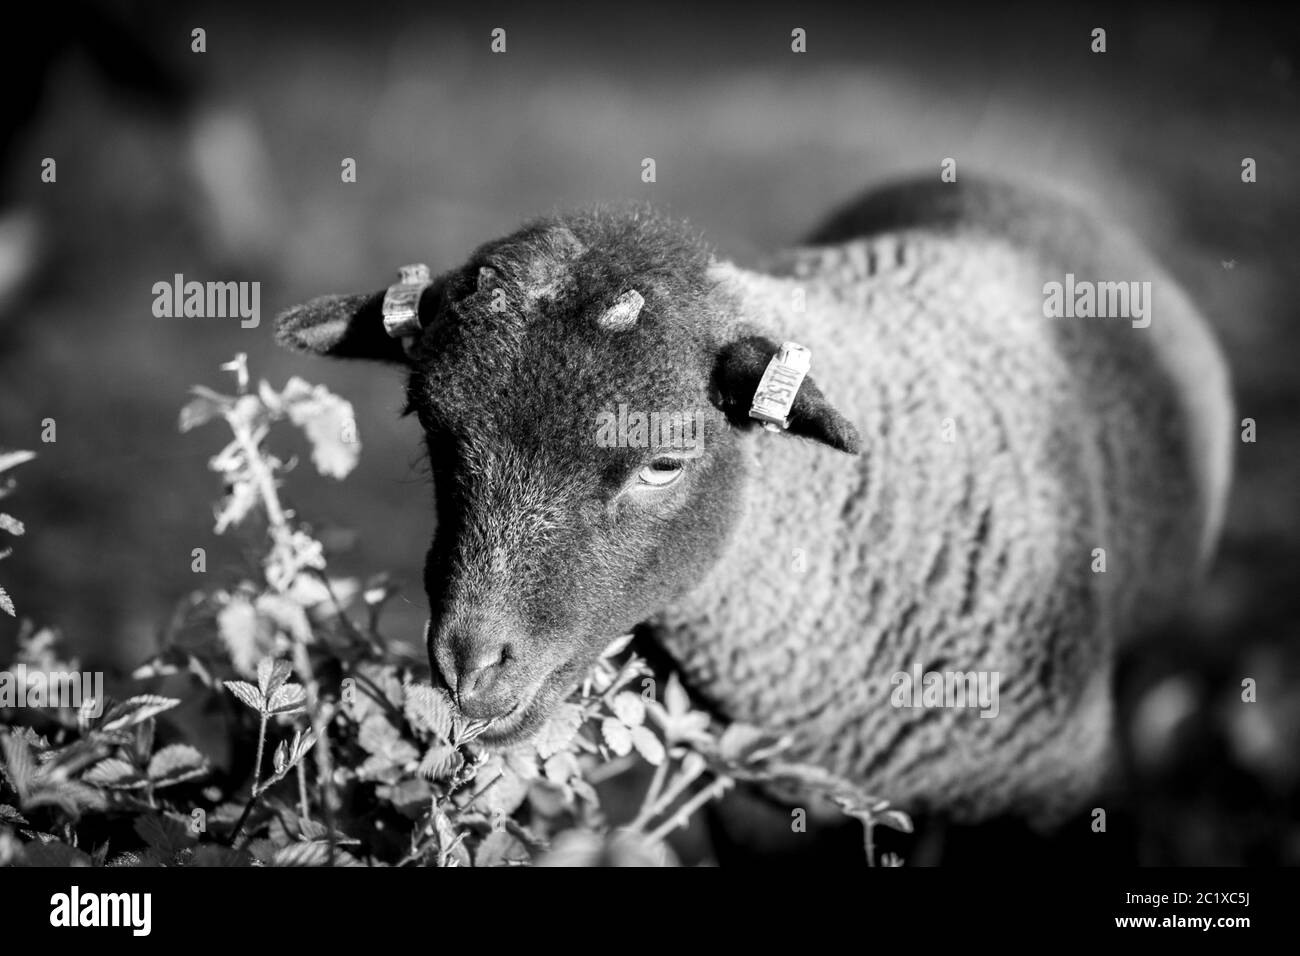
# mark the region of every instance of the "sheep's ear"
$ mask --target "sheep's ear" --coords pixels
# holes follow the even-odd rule
[[[291,349],[338,358],[355,358],[404,363],[408,361],[402,339],[390,337],[385,330],[383,315],[385,290],[372,293],[321,296],[282,312],[276,319],[276,338],[279,343]],[[420,305],[421,314],[433,308],[434,285],[423,292]]]
[[[779,344],[762,336],[752,336],[737,340],[724,348],[719,355],[714,372],[714,383],[718,406],[734,426],[744,428],[759,427],[760,423],[748,415],[758,385],[770,361],[779,349]],[[809,375],[805,377],[797,393],[789,417],[789,434],[820,441],[837,450],[856,455],[860,452],[861,440],[856,428],[832,406]]]

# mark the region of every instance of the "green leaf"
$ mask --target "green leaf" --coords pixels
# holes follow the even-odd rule
[[[218,633],[230,656],[235,669],[242,674],[252,674],[262,654],[258,638],[258,614],[252,603],[242,596],[236,596],[231,598],[217,614]]]
[[[16,610],[11,598],[4,589],[0,586],[0,610],[2,610],[11,616],[16,616]]]
[[[536,748],[540,757],[545,760],[567,749],[583,723],[583,711],[577,704],[567,703],[559,706],[552,716],[539,732]]]
[[[444,744],[433,744],[421,760],[417,773],[429,780],[436,780],[449,778],[463,766],[463,759],[455,747]]]
[[[30,843],[23,847],[23,862],[32,867],[90,867],[93,861],[89,855],[84,852],[58,840],[53,840],[43,843]]]
[[[260,714],[263,710],[264,702],[257,687],[244,681],[225,681],[224,686],[243,703]]]
[[[16,450],[12,451],[0,451],[0,474],[10,470],[35,458],[37,455],[33,452],[25,450]]]
[[[499,816],[509,816],[521,805],[527,796],[529,784],[508,766],[500,755],[494,755],[479,770],[475,778],[478,795],[471,804],[474,809],[495,820]]]
[[[203,776],[210,771],[206,758],[194,747],[184,744],[173,744],[161,749],[154,754],[148,765],[148,776],[156,787],[168,787]]]
[[[628,727],[615,717],[608,717],[601,723],[601,735],[606,745],[616,756],[625,756],[631,752],[633,745]]]
[[[0,823],[4,823],[13,825],[28,826],[28,821],[14,807],[0,803]]]
[[[454,708],[445,690],[422,684],[408,684],[405,688],[404,711],[407,719],[416,730],[431,734],[444,741],[450,741],[454,719]]]
[[[523,843],[506,829],[502,828],[491,832],[482,840],[475,854],[474,865],[480,867],[505,866],[514,863],[527,863],[531,856]]]
[[[257,666],[257,681],[262,697],[269,699],[272,695],[288,678],[293,671],[287,662],[265,657]]]
[[[178,699],[168,698],[156,695],[139,695],[117,704],[106,714],[100,728],[105,731],[125,729],[173,708],[182,702]]]
[[[190,826],[189,819],[175,814],[142,814],[136,818],[133,825],[135,831],[148,846],[166,857],[171,857],[184,849],[194,846],[199,841]]]
[[[355,418],[351,404],[322,386],[312,386],[296,376],[289,381],[280,396],[291,421],[303,430],[312,445],[312,461],[322,475],[341,479],[354,469],[359,459],[361,446],[357,436]]]
[[[36,773],[36,765],[26,741],[13,734],[6,734],[0,742],[3,746],[5,765],[11,783],[21,800],[25,800]]]
[[[135,767],[127,761],[116,757],[111,757],[97,763],[81,777],[84,782],[106,789],[119,790],[139,789],[147,785],[148,779],[139,773]]]
[[[25,532],[24,525],[19,520],[4,512],[0,512],[0,531],[4,531],[15,536],[22,536]]]
[[[305,709],[306,703],[306,695],[304,687],[300,684],[287,684],[275,690],[267,705],[267,712],[271,715],[288,715]]]
[[[221,415],[233,405],[233,399],[201,386],[191,387],[191,393],[196,396],[182,408],[179,418],[179,430],[183,433],[200,426]]]
[[[637,694],[627,691],[622,691],[615,696],[611,702],[610,706],[616,717],[625,725],[630,728],[639,726],[644,723],[646,711],[644,700]]]
[[[659,738],[648,726],[637,726],[630,729],[631,742],[639,754],[651,765],[658,766],[663,763],[666,756],[665,748]]]

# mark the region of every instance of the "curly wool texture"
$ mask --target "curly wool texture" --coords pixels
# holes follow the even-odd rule
[[[788,436],[757,435],[745,517],[726,554],[698,589],[662,616],[663,640],[699,692],[728,717],[791,733],[797,756],[837,771],[873,793],[916,809],[937,808],[968,820],[1008,811],[1049,819],[1076,808],[1105,776],[1111,725],[1110,676],[1116,641],[1163,616],[1191,580],[1216,537],[1228,481],[1231,408],[1226,372],[1214,342],[1185,296],[1129,239],[1068,207],[998,187],[910,186],[868,198],[830,222],[813,245],[777,256],[761,273],[718,264],[713,274],[733,298],[739,322],[812,348],[813,374],[829,399],[860,430],[864,449],[857,460]],[[1123,319],[1043,317],[1043,284],[1068,272],[1090,279],[1153,282],[1153,322],[1144,330]],[[997,717],[979,717],[979,708],[908,708],[892,706],[893,674],[916,671],[997,671],[1001,686]],[[1105,550],[1105,573],[1093,571],[1097,548]]]

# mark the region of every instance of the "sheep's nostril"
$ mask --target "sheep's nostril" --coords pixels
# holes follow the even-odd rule
[[[499,678],[507,658],[507,652],[504,647],[464,662],[458,669],[455,694],[461,709],[472,717],[489,717],[497,709],[500,686]]]

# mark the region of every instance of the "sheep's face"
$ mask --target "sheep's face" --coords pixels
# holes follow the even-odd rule
[[[679,228],[652,217],[594,216],[540,224],[478,250],[465,266],[443,276],[420,300],[423,332],[411,357],[384,339],[374,296],[340,299],[346,316],[329,332],[327,300],[318,300],[281,317],[281,340],[327,353],[399,358],[409,363],[408,409],[420,418],[433,476],[437,521],[424,572],[431,612],[426,637],[435,680],[445,683],[467,716],[491,720],[483,740],[501,745],[535,732],[610,641],[699,584],[732,535],[745,498],[749,399],[777,343],[742,333],[733,308],[710,276],[708,251]],[[806,381],[791,429],[852,451],[857,436]]]

